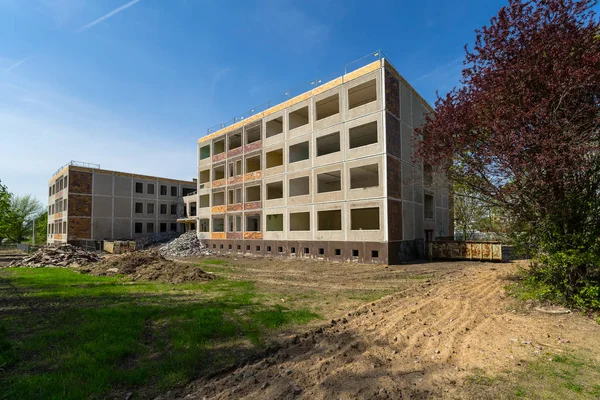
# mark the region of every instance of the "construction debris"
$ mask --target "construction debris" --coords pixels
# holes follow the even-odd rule
[[[11,262],[7,267],[44,267],[48,266],[65,267],[79,265],[84,265],[100,261],[101,257],[97,254],[69,244],[64,244],[57,246],[52,246],[48,245],[41,248],[32,255]]]
[[[158,248],[158,252],[164,257],[171,258],[175,258],[197,256],[203,256],[210,255],[211,251],[198,239],[195,231],[189,231],[185,233]]]
[[[136,241],[135,249],[145,249],[153,246],[159,244],[171,241],[179,236],[179,232],[160,232],[162,233],[157,233],[140,237],[134,240]]]
[[[168,260],[154,250],[148,250],[116,255],[107,256],[102,262],[89,265],[81,268],[80,272],[98,276],[125,275],[134,281],[155,281],[169,283],[175,283],[200,282],[215,279],[214,275],[207,273],[194,265],[181,263]]]

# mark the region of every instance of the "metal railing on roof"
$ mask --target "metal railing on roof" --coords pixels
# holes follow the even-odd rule
[[[216,125],[207,129],[207,135],[218,131],[222,129],[244,120],[252,116],[263,113],[273,105],[279,104],[303,93],[309,92],[318,87],[331,81],[341,76],[343,81],[344,75],[363,67],[377,60],[381,62],[385,57],[381,50],[377,50],[349,63],[344,66],[344,71],[343,75],[337,72],[301,84],[290,89],[270,100],[225,122]],[[390,62],[386,57],[386,63]]]
[[[69,166],[74,166],[83,167],[87,168],[100,169],[100,164],[96,164],[78,161],[71,160],[70,162],[60,167],[53,175],[54,176],[55,176],[66,167]]]

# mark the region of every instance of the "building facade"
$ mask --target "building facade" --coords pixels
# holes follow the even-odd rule
[[[275,256],[310,257],[334,260],[396,264],[423,256],[425,240],[453,234],[452,201],[445,179],[432,176],[431,169],[413,162],[413,130],[421,125],[431,108],[384,58],[374,62],[257,114],[198,139],[198,191],[185,200],[195,211],[197,233],[213,251],[247,253]]]
[[[145,235],[163,232],[182,231],[185,227],[176,221],[185,214],[183,197],[196,190],[196,181],[183,181],[100,169],[98,165],[71,162],[57,171],[49,182],[48,215],[48,243],[76,243],[90,240],[97,241],[102,240],[133,239]]]

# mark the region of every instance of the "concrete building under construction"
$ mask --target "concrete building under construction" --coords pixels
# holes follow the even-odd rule
[[[177,222],[179,218],[185,215],[183,197],[196,190],[196,182],[171,179],[100,169],[99,165],[77,162],[72,161],[59,169],[49,181],[48,192],[48,220],[47,243],[73,243],[80,244],[87,241],[97,241],[109,239],[134,239],[141,236],[157,233],[184,230],[187,226]]]
[[[212,132],[198,140],[198,192],[184,198],[188,210],[195,209],[195,215],[188,215],[188,223],[195,223],[200,238],[206,239],[209,247],[218,252],[233,252],[275,256],[310,257],[332,260],[386,263],[395,264],[423,256],[425,239],[453,235],[452,201],[446,180],[432,177],[431,169],[413,162],[412,131],[423,124],[425,116],[433,110],[384,57],[376,52],[377,60],[322,84],[314,84],[312,89]]]

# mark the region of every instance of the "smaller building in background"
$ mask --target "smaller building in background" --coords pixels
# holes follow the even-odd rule
[[[183,232],[187,226],[177,220],[186,214],[183,198],[196,190],[196,182],[142,175],[101,169],[99,165],[71,161],[56,172],[49,182],[48,215],[48,243],[79,243],[87,241],[134,239],[144,235],[176,231]]]

